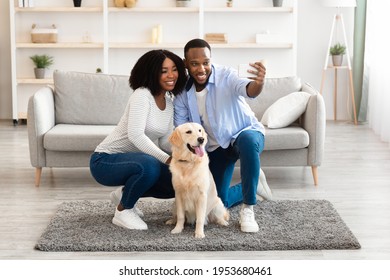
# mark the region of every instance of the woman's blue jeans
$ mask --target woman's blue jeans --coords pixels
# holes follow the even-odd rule
[[[229,208],[239,204],[243,202],[248,205],[256,205],[256,194],[260,171],[260,154],[264,148],[264,136],[261,132],[252,130],[245,130],[239,134],[233,145],[230,145],[226,150],[220,147],[214,151],[208,153],[210,161],[209,167],[214,178],[219,196],[226,207]],[[235,164],[238,159],[240,159],[240,167],[241,183],[230,187]]]
[[[151,155],[138,152],[120,153],[116,154],[98,153],[92,153],[90,161],[90,170],[92,175],[98,183],[107,186],[124,186],[121,202],[125,209],[132,209],[140,197],[171,198],[175,196],[171,180],[171,175],[168,165],[162,163]]]

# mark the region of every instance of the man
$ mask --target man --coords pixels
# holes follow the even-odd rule
[[[217,188],[218,194],[221,198],[225,206],[229,208],[238,204],[243,203],[240,213],[241,232],[257,232],[259,228],[254,216],[253,206],[256,202],[256,193],[266,199],[272,199],[272,195],[263,176],[262,180],[264,189],[258,185],[260,170],[260,160],[259,156],[264,147],[264,127],[256,118],[246,102],[245,97],[255,98],[261,93],[264,83],[266,70],[263,64],[258,61],[250,65],[255,67],[247,72],[257,75],[251,79],[239,78],[236,71],[230,68],[211,64],[211,47],[207,42],[201,39],[193,39],[187,43],[184,49],[184,61],[190,77],[183,93],[176,96],[174,103],[174,121],[176,126],[186,122],[196,122],[202,124],[208,135],[208,144],[207,149],[210,160],[210,169],[213,175]],[[240,166],[242,183],[230,187],[235,163],[240,158]]]

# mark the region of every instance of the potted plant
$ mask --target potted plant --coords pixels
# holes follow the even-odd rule
[[[176,0],[176,7],[188,7],[189,5],[191,0]]]
[[[226,3],[227,7],[233,7],[233,0],[227,0]]]
[[[52,57],[48,55],[34,55],[29,58],[33,61],[34,65],[35,63],[36,68],[34,68],[35,77],[38,79],[43,79],[45,76],[45,69],[52,65],[54,61],[53,62],[53,57]]]
[[[340,66],[342,65],[343,57],[346,51],[346,46],[340,43],[337,43],[330,48],[330,53],[332,56],[332,61],[334,66]]]

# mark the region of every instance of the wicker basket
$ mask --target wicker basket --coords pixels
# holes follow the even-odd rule
[[[58,31],[55,25],[53,24],[51,28],[39,28],[34,24],[33,24],[31,32],[31,41],[34,43],[57,43],[57,39]]]

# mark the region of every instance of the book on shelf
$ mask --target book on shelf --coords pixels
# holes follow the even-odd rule
[[[205,36],[205,40],[210,43],[227,43],[228,41],[228,37],[226,33],[206,33]]]

